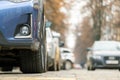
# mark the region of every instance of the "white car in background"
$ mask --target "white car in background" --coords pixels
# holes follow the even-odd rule
[[[72,69],[75,62],[75,59],[74,55],[70,49],[66,48],[60,48],[61,55],[62,63],[62,68],[66,70]]]

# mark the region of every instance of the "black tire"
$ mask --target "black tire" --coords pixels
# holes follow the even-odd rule
[[[94,71],[96,69],[94,67],[90,66],[87,67],[88,71]]]
[[[43,67],[43,63],[42,58],[44,57],[42,53],[40,53],[41,48],[40,50],[39,48],[39,50],[35,52],[31,51],[21,51],[20,56],[21,54],[20,59],[21,62],[20,69],[23,73],[42,73],[44,69]]]
[[[41,50],[42,48],[41,53],[45,55],[43,55],[44,57],[43,62],[44,60],[43,64],[43,68],[44,66],[43,72],[46,72],[47,70],[47,57],[46,44],[46,30],[45,26],[44,22],[45,24],[44,19],[44,6],[42,10],[43,11],[42,14],[42,18],[40,26],[42,26],[44,27],[41,27],[40,32],[40,40],[42,45],[41,48]]]
[[[89,63],[87,67],[87,70],[90,71],[94,71],[95,69],[93,66],[91,61],[89,61]]]
[[[47,70],[47,57],[46,48],[46,44],[43,44],[41,47],[41,52],[43,55],[42,62],[43,72],[46,72]]]
[[[51,67],[50,66],[48,70],[51,71],[57,71],[57,63],[55,59],[53,61],[53,65]]]
[[[118,69],[119,70],[120,72],[120,69]]]
[[[87,65],[87,70],[89,71],[90,70],[90,66]]]
[[[93,69],[89,66],[87,66],[87,70],[90,71]]]
[[[47,61],[47,55],[46,48],[46,44],[42,46],[45,48],[43,49],[44,59],[44,66],[43,66],[44,68],[43,72],[46,72],[47,70],[47,64],[48,66]]]
[[[44,38],[42,39],[43,47],[43,53],[45,58],[44,59],[45,63],[44,61],[44,72],[48,71],[47,70],[47,64],[48,66],[47,61],[48,57],[46,56],[48,56],[46,48],[46,31],[45,24],[42,25],[44,26],[42,32]],[[45,23],[44,20],[44,16],[43,18],[43,22],[41,23]],[[44,8],[43,10],[43,16],[44,14]]]
[[[64,62],[63,65],[63,69],[68,70],[72,69],[73,67],[73,63],[70,61],[68,60]]]
[[[5,66],[1,68],[1,71],[12,71],[13,69],[13,67],[11,66]]]

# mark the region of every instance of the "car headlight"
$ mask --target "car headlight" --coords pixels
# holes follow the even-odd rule
[[[20,29],[20,34],[24,36],[26,36],[30,34],[30,30],[29,27],[30,29],[29,25],[23,25]]]
[[[96,59],[101,59],[103,57],[96,55],[94,55],[93,58]]]
[[[17,3],[22,2],[32,1],[30,0],[9,0],[9,1]]]

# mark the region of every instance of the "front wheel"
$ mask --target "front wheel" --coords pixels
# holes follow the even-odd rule
[[[63,69],[68,70],[73,68],[73,63],[72,62],[67,60],[68,61],[65,61],[63,65]]]
[[[118,69],[119,70],[120,72],[120,69]]]
[[[91,61],[88,61],[87,70],[92,71],[96,69],[94,68],[93,65]]]
[[[44,59],[44,54],[42,54],[40,50],[41,50],[40,48],[39,50],[34,52],[32,51],[21,51],[20,56],[21,65],[20,66],[20,70],[24,73],[41,73],[45,71],[43,71],[44,69],[43,65],[44,67],[43,63],[44,65],[43,61],[44,63],[43,59],[44,61],[43,57]]]
[[[53,61],[53,65],[51,67],[50,66],[48,70],[51,71],[56,71],[57,69],[57,63],[55,59]]]

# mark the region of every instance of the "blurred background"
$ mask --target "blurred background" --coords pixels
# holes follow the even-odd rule
[[[119,16],[120,10],[120,0],[45,0],[44,10],[45,12],[45,16],[48,21],[52,22],[52,30],[53,30],[60,33],[61,35],[60,41],[64,41],[66,47],[71,49],[75,56],[75,63],[81,64],[86,62],[86,57],[87,53],[86,48],[92,45],[94,41],[99,40],[111,40],[120,41],[120,14]]]

